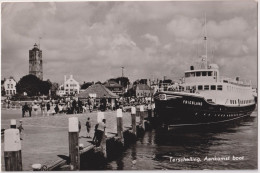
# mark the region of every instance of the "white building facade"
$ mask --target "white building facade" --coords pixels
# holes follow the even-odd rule
[[[16,93],[16,82],[11,76],[10,78],[5,80],[4,83],[4,87],[6,95],[11,96],[11,95],[15,95]]]
[[[73,75],[69,75],[71,76],[67,79],[66,74],[64,77],[64,84],[60,85],[59,89],[57,94],[61,96],[67,95],[71,95],[78,94],[80,90],[80,87],[79,82],[76,81],[73,77]]]

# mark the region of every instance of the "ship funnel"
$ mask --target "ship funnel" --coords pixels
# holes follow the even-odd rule
[[[194,70],[194,66],[190,66],[190,70]]]

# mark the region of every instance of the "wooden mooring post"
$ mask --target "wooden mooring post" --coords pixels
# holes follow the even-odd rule
[[[123,137],[123,122],[122,118],[123,114],[122,113],[122,109],[117,109],[117,134],[118,138],[122,141]]]
[[[100,145],[101,151],[103,154],[104,158],[107,158],[107,154],[106,143],[106,132],[104,129],[104,131]],[[97,117],[97,121],[98,123],[102,123],[103,119],[105,119],[105,117],[104,112],[98,112]]]
[[[16,120],[15,119],[11,119],[10,128],[15,129],[16,129]]]
[[[132,128],[133,134],[137,135],[136,134],[136,108],[135,107],[131,107],[131,123],[132,121],[131,125],[132,123]]]
[[[80,168],[80,162],[79,145],[79,122],[78,117],[72,117],[70,118],[69,119],[69,133],[68,131],[69,139],[69,151],[70,165],[70,169],[73,170],[79,170]]]
[[[4,133],[4,155],[5,167],[5,171],[22,171],[22,161],[21,144],[19,130],[17,129],[6,129]]]
[[[140,105],[140,124],[143,129],[144,129],[144,106],[142,105]]]

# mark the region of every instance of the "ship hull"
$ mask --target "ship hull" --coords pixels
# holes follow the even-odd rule
[[[158,119],[164,124],[174,126],[183,126],[206,125],[222,123],[236,120],[250,116],[254,110],[257,104],[253,104],[245,106],[236,106],[231,107],[231,106],[218,105],[213,103],[209,103],[202,97],[187,95],[181,93],[171,92],[159,92],[154,96],[155,104],[155,109]],[[161,95],[165,95],[165,98],[160,98]]]

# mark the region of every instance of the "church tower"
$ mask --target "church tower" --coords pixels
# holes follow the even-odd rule
[[[43,75],[42,58],[42,50],[39,49],[37,44],[35,42],[34,48],[31,50],[29,50],[29,74],[35,75],[37,77],[42,80],[43,80]]]

